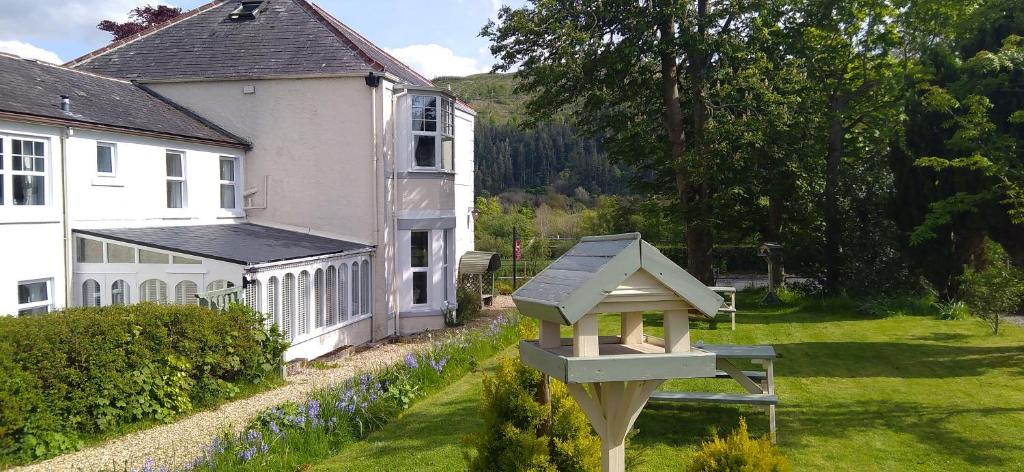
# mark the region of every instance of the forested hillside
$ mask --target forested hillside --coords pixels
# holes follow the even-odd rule
[[[620,194],[626,192],[628,177],[622,168],[610,163],[600,140],[580,135],[559,116],[535,125],[527,125],[522,122],[524,97],[513,92],[515,78],[506,74],[479,74],[474,76],[437,78],[434,82],[439,86],[449,86],[459,98],[468,102],[478,112],[475,136],[476,182],[478,195],[494,195],[516,188],[534,191],[549,190],[566,195],[576,195],[582,189],[591,194]]]

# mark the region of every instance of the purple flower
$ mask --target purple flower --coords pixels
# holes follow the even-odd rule
[[[438,361],[430,360],[430,364],[439,375],[443,370],[448,360],[447,356]]]
[[[269,449],[268,445],[265,443],[261,443],[261,450],[263,453],[267,453]]]
[[[281,435],[281,431],[276,422],[271,421],[269,425],[269,428],[272,433],[279,436]]]
[[[418,362],[414,356],[410,353],[408,353],[405,357],[405,365],[411,369],[417,369],[418,367]]]
[[[256,453],[256,447],[251,447],[253,448],[248,448],[238,452],[237,456],[244,461],[248,461],[252,459],[252,458]]]
[[[260,431],[258,430],[252,429],[254,430],[249,430],[246,437],[246,440],[251,442],[253,441],[262,440],[262,435]]]

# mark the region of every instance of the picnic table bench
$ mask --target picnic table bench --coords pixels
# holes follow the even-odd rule
[[[772,442],[776,441],[776,407],[778,400],[775,390],[773,362],[778,356],[771,345],[699,345],[693,348],[715,354],[717,371],[714,378],[731,378],[747,390],[749,394],[742,394],[707,392],[689,392],[658,391],[651,394],[650,401],[720,403],[727,404],[744,404],[765,407],[769,415],[769,425]],[[741,371],[732,361],[737,359],[745,359],[764,367],[765,371]],[[656,342],[657,338],[651,338]]]

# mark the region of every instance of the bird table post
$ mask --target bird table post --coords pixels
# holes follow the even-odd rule
[[[522,313],[539,321],[539,339],[520,341],[520,356],[523,362],[564,383],[602,440],[602,470],[607,472],[625,471],[625,438],[651,395],[664,380],[676,378],[715,377],[715,354],[690,347],[689,315],[712,319],[724,300],[639,237],[638,233],[619,235],[586,237],[561,257],[513,293],[514,302]],[[643,334],[643,312],[662,313],[667,340]],[[598,336],[598,317],[607,313],[621,313],[619,336]],[[573,338],[564,340],[560,337],[560,326],[572,326]]]

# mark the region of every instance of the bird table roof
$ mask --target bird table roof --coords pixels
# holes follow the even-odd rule
[[[626,234],[586,237],[514,293],[513,298],[522,313],[531,317],[572,326],[595,307],[633,274],[642,269],[659,281],[673,293],[708,318],[714,317],[723,299],[648,243],[642,240],[639,232]]]

